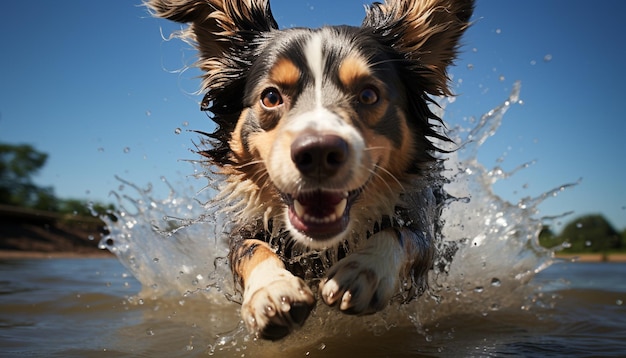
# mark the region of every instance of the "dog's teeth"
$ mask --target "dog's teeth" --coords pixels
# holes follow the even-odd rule
[[[305,214],[305,210],[301,203],[297,200],[294,200],[294,208],[295,212],[298,217],[303,218]]]
[[[302,220],[306,222],[321,224],[327,224],[332,223],[336,221],[343,216],[347,206],[347,198],[343,198],[334,208],[334,212],[324,217],[319,217],[311,215],[306,212],[306,208],[297,200],[293,200],[293,206],[295,214]]]
[[[339,217],[343,216],[347,206],[347,199],[343,199],[340,203],[336,205],[335,210],[335,214],[334,212],[335,219]]]

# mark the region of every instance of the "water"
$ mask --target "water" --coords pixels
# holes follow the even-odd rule
[[[527,308],[514,307],[480,314],[452,314],[425,325],[419,331],[410,322],[373,333],[350,318],[338,331],[329,327],[324,337],[310,338],[306,332],[278,343],[244,340],[236,342],[218,338],[241,335],[236,309],[226,307],[216,310],[202,299],[129,301],[140,288],[140,283],[115,259],[91,259],[22,259],[0,260],[0,355],[4,357],[134,357],[219,356],[285,356],[294,357],[373,356],[430,356],[453,357],[514,356],[624,356],[626,349],[626,286],[624,263],[558,263],[539,273],[529,284],[536,293],[533,304]],[[472,292],[482,298],[500,287],[486,286],[483,292]]]
[[[199,193],[191,184],[173,183],[163,177],[158,185],[167,187],[171,194],[161,199],[151,185],[144,187],[119,179],[117,220],[106,218],[111,234],[100,243],[120,260],[22,260],[2,262],[2,329],[0,338],[4,355],[81,356],[180,356],[187,355],[252,356],[327,356],[361,354],[368,356],[407,355],[467,356],[510,355],[626,355],[626,336],[624,264],[555,264],[554,253],[538,246],[537,235],[547,218],[537,217],[538,205],[570,187],[565,184],[534,198],[525,198],[516,203],[507,202],[492,192],[493,184],[528,166],[524,164],[509,174],[497,167],[485,168],[476,158],[483,143],[495,134],[507,111],[518,103],[520,87],[518,82],[503,103],[475,120],[453,128],[450,134],[461,147],[445,161],[449,199],[443,212],[443,239],[461,243],[453,261],[437,263],[438,270],[430,276],[429,292],[407,305],[392,305],[380,313],[365,317],[349,317],[319,303],[304,327],[278,343],[258,341],[248,334],[239,318],[239,299],[226,261],[229,221],[215,197],[222,180],[198,164],[194,168],[197,181],[207,184]],[[442,102],[442,111],[451,103]]]

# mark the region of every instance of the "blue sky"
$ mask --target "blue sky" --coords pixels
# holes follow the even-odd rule
[[[35,179],[39,185],[53,186],[58,196],[112,202],[108,194],[119,186],[115,174],[137,184],[158,183],[162,175],[174,182],[192,173],[192,167],[183,160],[197,158],[190,150],[197,136],[187,129],[211,130],[213,124],[198,109],[198,71],[178,71],[194,62],[194,53],[180,41],[164,41],[162,37],[180,26],[150,17],[137,1],[118,1],[95,2],[78,0],[52,1],[35,0],[5,2],[0,18],[1,43],[0,68],[0,142],[29,143],[50,155],[47,165]],[[452,71],[457,99],[446,118],[454,124],[472,116],[478,116],[504,101],[516,80],[521,80],[523,105],[516,105],[508,112],[501,128],[484,146],[479,157],[487,168],[496,165],[497,158],[505,157],[502,166],[508,171],[523,163],[536,160],[535,164],[496,186],[496,192],[514,202],[522,196],[534,196],[561,185],[582,179],[580,184],[541,204],[541,215],[602,213],[618,228],[626,228],[626,123],[624,113],[626,43],[622,26],[626,3],[619,0],[594,2],[557,0],[545,1],[478,1],[473,25],[464,39],[463,54]],[[325,1],[273,0],[274,15],[282,27],[334,24],[359,24],[364,13],[362,0]]]

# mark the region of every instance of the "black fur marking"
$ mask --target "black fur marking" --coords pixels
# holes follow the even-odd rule
[[[251,110],[246,116],[244,125],[242,126],[240,135],[241,139],[241,143],[246,153],[251,153],[250,147],[249,138],[251,134],[258,133],[263,131],[263,129]]]
[[[403,134],[399,128],[401,128],[400,124],[401,122],[399,116],[398,118],[397,109],[393,106],[389,106],[383,118],[379,120],[377,124],[373,127],[374,131],[384,136],[390,140],[396,148],[400,148],[402,144]]]

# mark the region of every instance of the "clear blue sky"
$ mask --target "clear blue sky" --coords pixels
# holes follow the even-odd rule
[[[138,184],[159,183],[161,175],[175,181],[193,172],[191,166],[182,160],[197,158],[189,151],[196,136],[185,129],[211,130],[213,124],[198,110],[197,71],[176,72],[193,61],[194,52],[179,41],[164,42],[160,32],[168,34],[179,26],[150,17],[137,1],[57,1],[32,0],[6,2],[0,15],[1,50],[0,61],[0,142],[29,143],[50,155],[48,163],[35,182],[54,187],[57,196],[109,201],[109,192],[119,186],[114,174]],[[464,39],[464,52],[452,72],[460,96],[447,117],[453,123],[471,115],[478,116],[505,100],[515,80],[522,80],[522,104],[510,110],[497,134],[485,145],[479,157],[486,167],[496,166],[496,159],[504,155],[503,167],[508,170],[534,159],[537,163],[496,187],[497,193],[515,202],[520,196],[533,196],[581,178],[581,184],[542,204],[540,215],[553,215],[573,210],[575,214],[602,213],[619,229],[626,227],[626,123],[625,112],[626,54],[623,25],[626,2],[618,0],[593,2],[560,0],[504,1],[479,0],[474,17],[475,23]],[[275,0],[272,4],[277,20],[282,27],[334,24],[359,24],[364,13],[362,0],[322,1]]]

